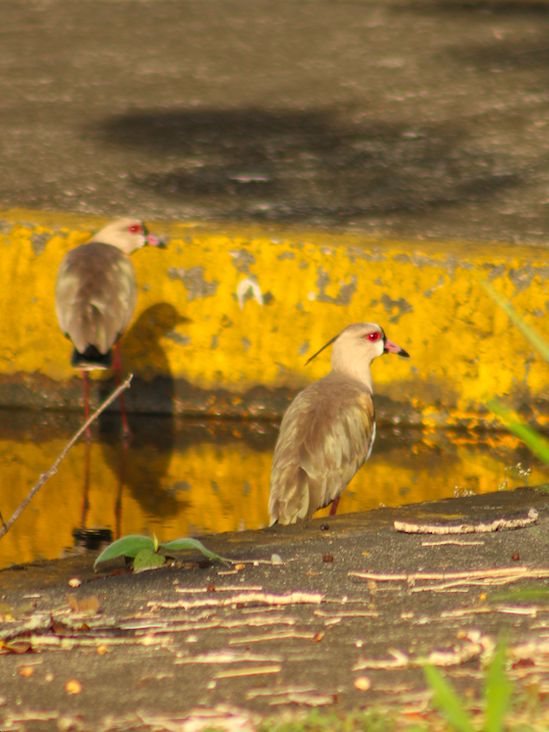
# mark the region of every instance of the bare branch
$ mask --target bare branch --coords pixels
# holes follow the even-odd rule
[[[133,374],[131,374],[124,383],[119,386],[103,403],[91,417],[86,421],[69,442],[48,471],[42,475],[10,518],[6,524],[2,517],[2,526],[0,529],[0,539],[5,535],[40,489],[51,477],[57,473],[60,464],[74,445],[85,431],[114,400],[125,390],[131,385]]]

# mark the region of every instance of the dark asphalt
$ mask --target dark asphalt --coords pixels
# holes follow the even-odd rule
[[[0,0],[0,113],[1,137],[0,206],[111,214],[136,214],[151,219],[206,219],[275,222],[366,230],[374,235],[545,243],[549,200],[549,138],[547,134],[549,99],[549,6],[537,3],[427,3],[419,5],[380,3],[151,0],[11,2]]]
[[[33,652],[3,655],[0,665],[0,726],[23,716],[27,730],[82,729],[89,730],[176,729],[142,721],[144,717],[180,720],[223,704],[260,716],[317,706],[340,712],[379,703],[408,708],[428,701],[422,667],[427,657],[442,665],[452,683],[471,698],[480,698],[484,666],[500,637],[506,635],[511,655],[522,660],[511,669],[516,692],[533,682],[523,668],[535,665],[537,687],[542,692],[549,682],[547,619],[549,611],[548,577],[488,585],[490,572],[502,568],[549,571],[549,497],[528,488],[511,493],[504,492],[317,520],[302,525],[204,538],[208,547],[233,559],[268,561],[277,553],[284,564],[245,564],[231,574],[221,565],[198,567],[199,556],[187,557],[186,564],[136,575],[123,573],[93,575],[91,556],[18,566],[0,572],[1,612],[13,614],[0,624],[0,639],[31,644]],[[399,533],[393,527],[393,520],[450,525],[526,517],[533,507],[539,512],[537,522],[516,530],[441,536]],[[349,574],[356,571],[391,574],[468,572],[469,581],[445,582],[440,578],[380,581]],[[278,596],[300,593],[291,603],[277,608],[249,595],[253,592]],[[99,612],[88,617],[74,615],[69,608],[69,602],[98,601]],[[372,687],[365,691],[355,688],[356,678],[366,676]],[[67,681],[79,682],[80,694],[67,694]],[[74,589],[67,582],[77,576],[83,583]],[[68,727],[66,719],[76,719],[80,727]],[[428,545],[447,540],[462,542],[457,544]],[[29,677],[22,668],[34,668]]]

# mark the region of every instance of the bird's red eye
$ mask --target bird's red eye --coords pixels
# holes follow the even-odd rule
[[[375,342],[379,340],[380,338],[380,333],[378,332],[372,332],[367,335],[368,340],[372,342]]]
[[[129,232],[133,234],[136,234],[141,233],[141,226],[137,224],[135,224],[129,227]]]

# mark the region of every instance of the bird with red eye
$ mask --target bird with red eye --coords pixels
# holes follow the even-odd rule
[[[357,472],[369,457],[374,443],[376,431],[372,381],[370,367],[372,361],[385,353],[393,353],[408,359],[410,354],[387,338],[382,328],[375,323],[357,323],[350,325],[333,338],[309,359],[307,364],[332,343],[331,372],[298,394],[283,417],[273,457],[269,505],[271,523],[289,524],[310,519],[317,510],[331,504],[330,516],[335,514],[341,494]]]
[[[156,235],[148,234],[140,219],[122,218],[110,222],[93,236],[89,242],[69,251],[64,257],[58,269],[55,292],[57,317],[63,333],[72,341],[74,348],[70,364],[82,372],[86,420],[89,414],[87,371],[113,367],[117,383],[121,382],[122,369],[120,351],[120,339],[133,317],[137,302],[137,282],[135,270],[129,255],[145,245],[162,246]],[[122,394],[120,400],[124,438],[129,435],[129,431]],[[116,350],[113,363],[113,345]]]

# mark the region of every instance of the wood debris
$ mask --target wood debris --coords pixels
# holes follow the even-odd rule
[[[336,614],[338,615],[332,615],[321,610],[315,610],[313,614],[320,617],[331,618],[354,617],[368,617],[375,618],[379,617],[379,612],[375,611],[341,611]]]
[[[478,656],[485,658],[493,653],[495,645],[491,638],[483,635],[478,631],[470,631],[464,634],[458,634],[463,640],[462,645],[456,644],[449,649],[436,649],[424,656],[412,657],[397,649],[389,649],[390,658],[382,659],[359,659],[352,668],[353,672],[369,669],[392,669],[415,668],[430,665],[441,667],[460,665]]]
[[[228,664],[244,662],[258,662],[279,663],[284,660],[279,656],[268,656],[249,653],[240,653],[233,651],[214,651],[191,656],[183,656],[177,657],[174,663],[177,665],[196,664]]]
[[[247,636],[240,638],[234,638],[229,641],[229,645],[235,645],[268,641],[286,639],[300,639],[313,640],[317,636],[315,632],[280,631],[279,631],[259,636]]]
[[[214,675],[213,679],[219,679],[239,677],[277,673],[279,673],[282,669],[282,665],[272,665],[270,666],[263,666],[248,668],[237,669],[226,671],[219,671]]]
[[[263,586],[253,586],[231,585],[225,585],[223,586],[215,586],[215,592],[228,592],[259,591],[263,590]],[[209,591],[208,588],[190,588],[176,587],[175,589],[176,593],[203,592]]]
[[[509,518],[501,517],[488,522],[468,523],[455,524],[449,523],[435,523],[423,524],[416,522],[394,521],[394,529],[399,532],[444,535],[451,534],[484,533],[521,528],[527,526],[536,522],[538,518],[538,512],[535,508],[530,508],[526,517]]]
[[[171,601],[150,601],[146,604],[152,608],[180,608],[189,609],[197,607],[205,607],[239,605],[257,603],[263,603],[271,605],[312,604],[320,604],[324,596],[318,593],[293,592],[283,595],[268,594],[255,592],[247,594],[241,594],[227,598],[210,598],[202,600],[188,601],[184,600],[169,602]]]
[[[448,540],[430,541],[423,541],[420,546],[438,546],[447,545],[470,546],[485,545],[485,541],[469,541],[453,539],[446,539]]]
[[[336,700],[336,694],[323,694],[301,693],[291,693],[284,697],[278,697],[270,700],[268,705],[273,706],[290,704],[307,705],[305,706],[318,707],[334,704]]]

